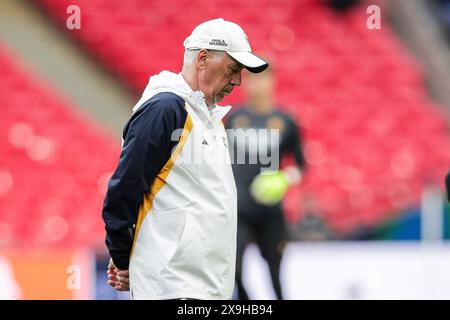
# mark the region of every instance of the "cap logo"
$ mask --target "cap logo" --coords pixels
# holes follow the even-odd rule
[[[228,46],[228,45],[225,41],[225,40],[216,39],[212,39],[209,43],[209,45],[223,46],[224,47]]]

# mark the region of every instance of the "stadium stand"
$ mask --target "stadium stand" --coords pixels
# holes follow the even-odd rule
[[[278,95],[280,105],[292,112],[304,128],[306,157],[310,167],[303,185],[298,190],[292,190],[286,200],[290,221],[294,222],[301,218],[299,214],[298,191],[314,194],[322,214],[336,231],[344,234],[361,225],[373,225],[389,218],[410,207],[417,207],[424,184],[438,180],[441,185],[450,161],[450,139],[447,126],[438,106],[428,99],[420,66],[401,44],[384,19],[381,30],[371,30],[366,27],[367,14],[365,9],[358,8],[344,13],[335,12],[318,0],[287,1],[256,1],[220,0],[212,2],[207,0],[186,1],[108,0],[36,0],[40,7],[102,64],[116,74],[139,92],[146,84],[149,76],[163,69],[177,70],[181,67],[182,43],[193,27],[200,22],[218,16],[237,22],[247,30],[255,48],[274,58],[279,78]],[[66,9],[71,3],[81,7],[82,29],[69,31],[65,27],[67,16]],[[105,152],[99,152],[99,163],[104,165],[116,159]],[[256,14],[262,2],[269,6],[265,14]],[[241,94],[235,94],[226,102],[235,103],[242,99]],[[76,162],[81,174],[84,161],[93,161],[83,158]],[[94,183],[87,190],[95,189]],[[78,188],[79,192],[91,194]]]
[[[73,109],[70,103],[57,94],[30,70],[26,69],[6,48],[0,46],[0,98],[2,102],[2,115],[0,119],[0,212],[0,247],[17,248],[70,248],[102,245],[103,224],[99,223],[101,208],[107,180],[110,176],[118,157],[119,146],[116,140],[107,135],[104,130]]]

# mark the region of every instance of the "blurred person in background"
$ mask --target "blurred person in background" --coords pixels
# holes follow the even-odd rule
[[[233,170],[238,192],[238,228],[236,281],[238,298],[242,300],[249,299],[242,280],[242,262],[245,249],[250,242],[255,241],[269,267],[273,288],[278,299],[283,299],[282,289],[280,281],[280,268],[284,249],[288,236],[282,206],[282,199],[289,186],[299,182],[305,166],[298,126],[290,116],[275,107],[273,70],[270,66],[266,71],[257,77],[250,75],[245,86],[248,99],[246,106],[232,113],[228,118],[227,127],[233,136],[230,140],[230,151],[232,152]],[[273,150],[267,144],[276,144],[279,158],[291,153],[295,158],[296,166],[288,167],[284,170],[262,172],[263,165],[259,158],[261,150]],[[247,130],[258,129],[274,129],[279,131],[279,140],[262,139],[259,134],[256,140],[248,140],[240,139],[237,129]],[[247,161],[241,165],[234,157],[243,152]],[[255,152],[259,155],[257,163],[253,164],[249,161],[251,152]],[[280,159],[270,159],[279,163]]]

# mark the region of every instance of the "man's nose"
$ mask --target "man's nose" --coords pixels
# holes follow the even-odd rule
[[[232,78],[230,82],[233,86],[240,86],[241,84],[241,71],[237,73],[232,77]]]

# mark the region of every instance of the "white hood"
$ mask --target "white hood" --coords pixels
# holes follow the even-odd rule
[[[205,102],[204,94],[200,91],[193,91],[184,79],[181,74],[177,74],[169,71],[162,71],[161,73],[151,76],[141,98],[133,108],[133,113],[146,101],[155,95],[162,92],[171,92],[181,97],[198,112],[206,116],[208,120],[214,119],[215,120],[221,120],[226,113],[231,109],[231,106],[219,106],[215,105],[208,108]]]

